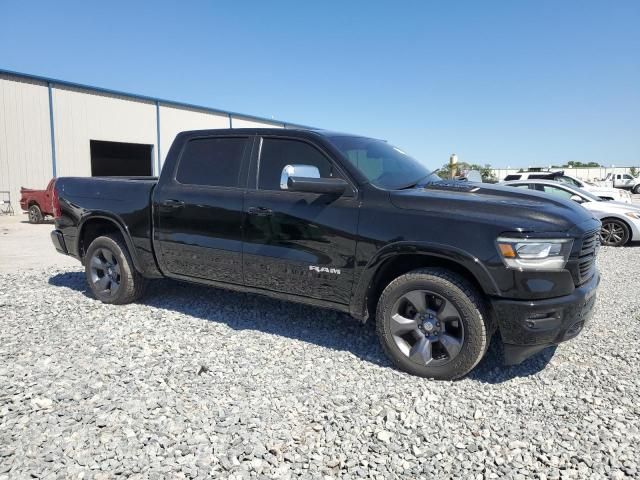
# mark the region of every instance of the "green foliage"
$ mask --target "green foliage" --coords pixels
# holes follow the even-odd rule
[[[568,162],[562,166],[562,168],[566,168],[570,167],[575,168],[593,168],[602,166],[599,163],[595,162],[591,162],[585,163],[578,161],[570,161]]]
[[[640,173],[636,167],[631,167],[629,171],[629,174],[635,178],[637,178],[640,174]]]

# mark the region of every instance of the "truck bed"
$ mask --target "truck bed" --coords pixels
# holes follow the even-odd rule
[[[80,258],[81,241],[82,227],[85,215],[89,212],[95,216],[113,219],[129,237],[140,261],[155,266],[152,247],[151,198],[153,190],[157,183],[157,177],[64,177],[57,179],[56,188],[60,204],[64,206],[65,214],[60,225],[65,236],[70,254]]]

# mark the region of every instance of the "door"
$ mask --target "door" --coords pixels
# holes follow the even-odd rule
[[[244,184],[240,185],[242,166],[248,159],[250,147],[249,137],[231,136],[216,136],[212,137],[198,137],[187,140],[178,159],[176,168],[170,178],[162,180],[154,194],[154,209],[156,213],[155,236],[160,266],[165,274],[179,278],[184,277],[242,284],[242,225]]]
[[[358,209],[357,192],[350,181],[348,191],[341,195],[294,192],[281,185],[281,176],[284,168],[289,165],[303,165],[317,168],[321,176],[348,179],[335,163],[316,145],[297,139],[264,137],[260,139],[250,174],[255,180],[256,188],[246,191],[245,206],[244,280],[246,285],[344,304],[348,304],[354,275]]]

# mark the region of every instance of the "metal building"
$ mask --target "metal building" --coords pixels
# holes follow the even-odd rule
[[[296,127],[300,125],[206,107],[132,94],[15,72],[0,69],[0,191],[9,191],[14,209],[18,209],[20,187],[44,188],[53,176],[157,175],[176,134],[184,130],[211,128],[272,127]]]

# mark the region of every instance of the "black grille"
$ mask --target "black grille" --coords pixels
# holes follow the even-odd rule
[[[595,271],[595,260],[599,245],[600,240],[598,231],[594,231],[589,233],[583,237],[578,257],[576,285],[581,285],[588,281],[593,275]]]

